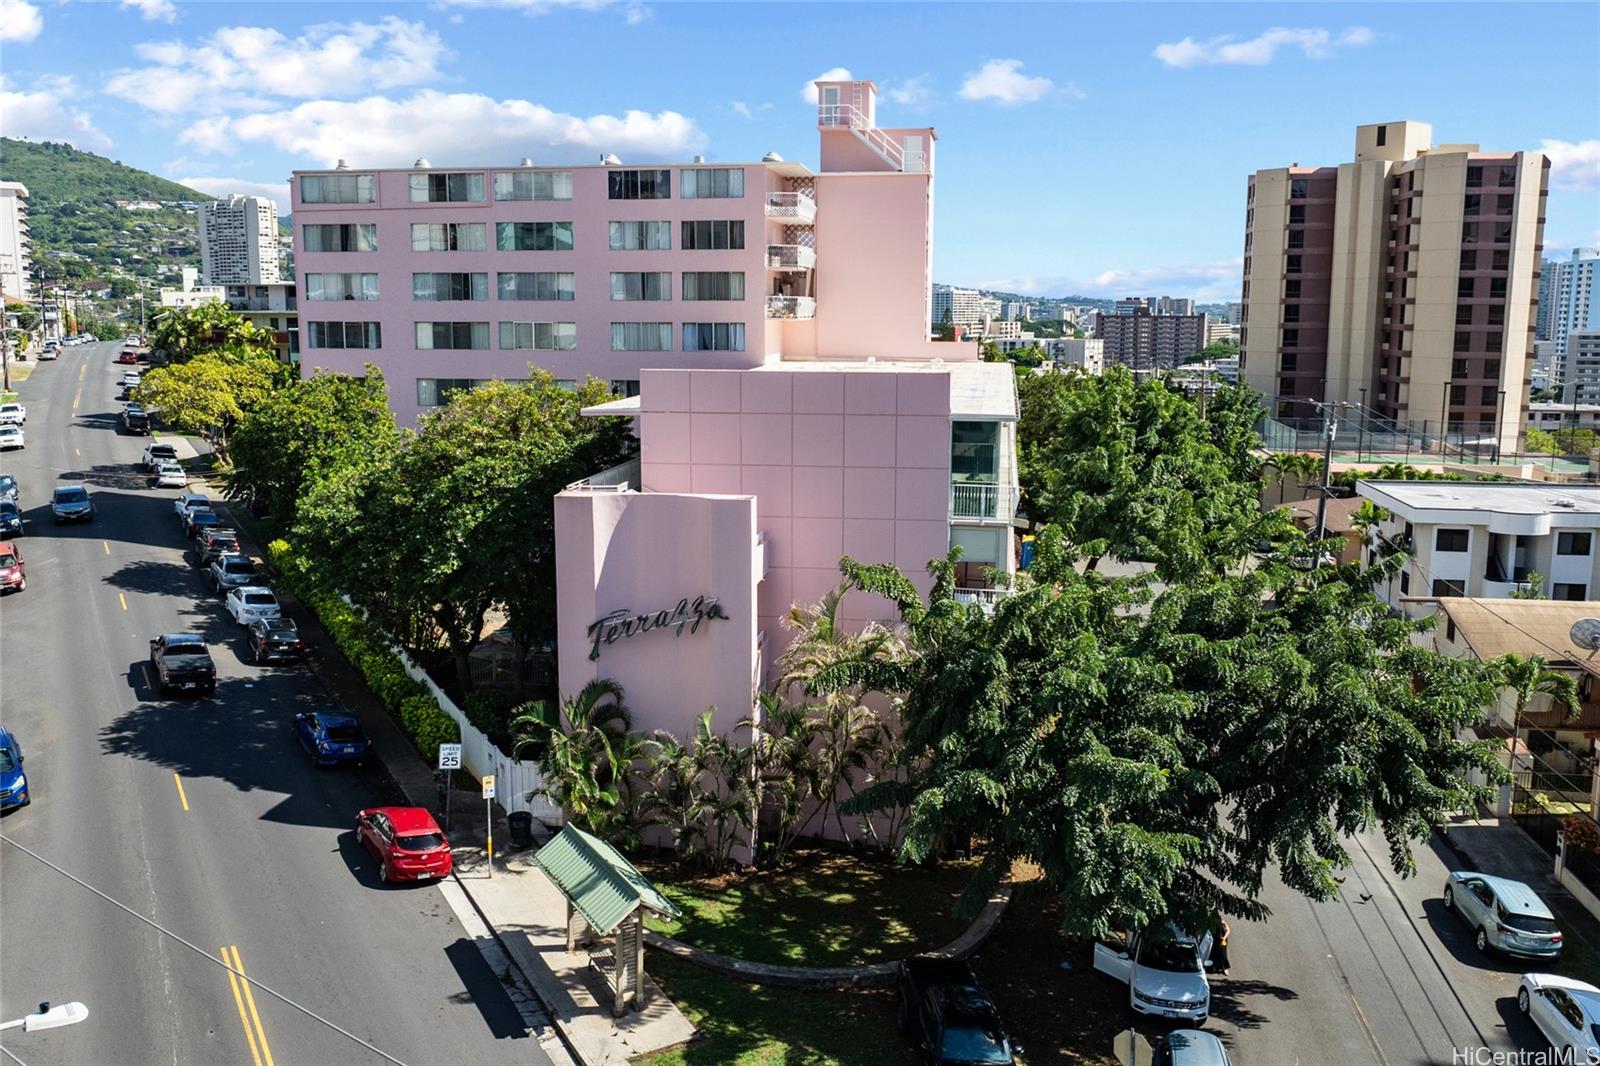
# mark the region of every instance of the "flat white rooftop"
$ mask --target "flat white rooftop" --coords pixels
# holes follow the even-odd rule
[[[1578,514],[1600,516],[1600,485],[1584,485],[1511,482],[1393,481],[1360,480],[1357,484],[1357,492],[1384,506],[1420,511],[1486,512],[1504,515],[1545,515]]]

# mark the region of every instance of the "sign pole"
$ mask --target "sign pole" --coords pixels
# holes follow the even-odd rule
[[[486,824],[486,849],[488,861],[488,876],[492,879],[493,871],[492,807],[492,802],[496,794],[496,777],[492,774],[485,774],[482,779],[482,794],[485,802]]]
[[[450,832],[450,822],[451,794],[453,791],[453,769],[446,769],[446,776],[445,817],[446,831],[447,837]]]

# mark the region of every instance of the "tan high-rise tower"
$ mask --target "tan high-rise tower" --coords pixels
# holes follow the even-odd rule
[[[1317,417],[1308,399],[1365,403],[1369,416],[1391,418],[1436,435],[1442,421],[1453,439],[1490,440],[1513,452],[1526,419],[1549,161],[1541,152],[1486,153],[1473,144],[1430,145],[1431,127],[1413,120],[1357,127],[1355,161],[1334,166],[1260,169],[1249,179],[1243,289],[1244,312],[1241,372],[1246,383],[1265,394],[1272,415],[1291,420]]]

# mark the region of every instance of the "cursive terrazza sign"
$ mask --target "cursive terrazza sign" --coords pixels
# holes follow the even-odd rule
[[[602,645],[610,645],[622,639],[657,630],[672,629],[675,636],[681,637],[686,630],[691,634],[696,633],[704,622],[707,626],[714,619],[728,619],[717,598],[700,595],[691,600],[687,598],[681,599],[675,607],[650,614],[636,614],[627,609],[619,609],[597,620],[588,627],[587,633],[592,643],[589,659],[594,660],[599,658]]]

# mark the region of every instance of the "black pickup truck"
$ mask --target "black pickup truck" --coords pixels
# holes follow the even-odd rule
[[[1013,1066],[1021,1049],[1010,1042],[994,1005],[965,961],[945,957],[919,956],[901,961],[898,981],[900,1026],[903,1033],[914,1040],[925,1061],[942,1066]]]
[[[155,673],[156,686],[162,694],[175,690],[203,694],[214,693],[216,685],[216,669],[205,644],[199,636],[191,634],[166,634],[150,640],[150,664]]]

